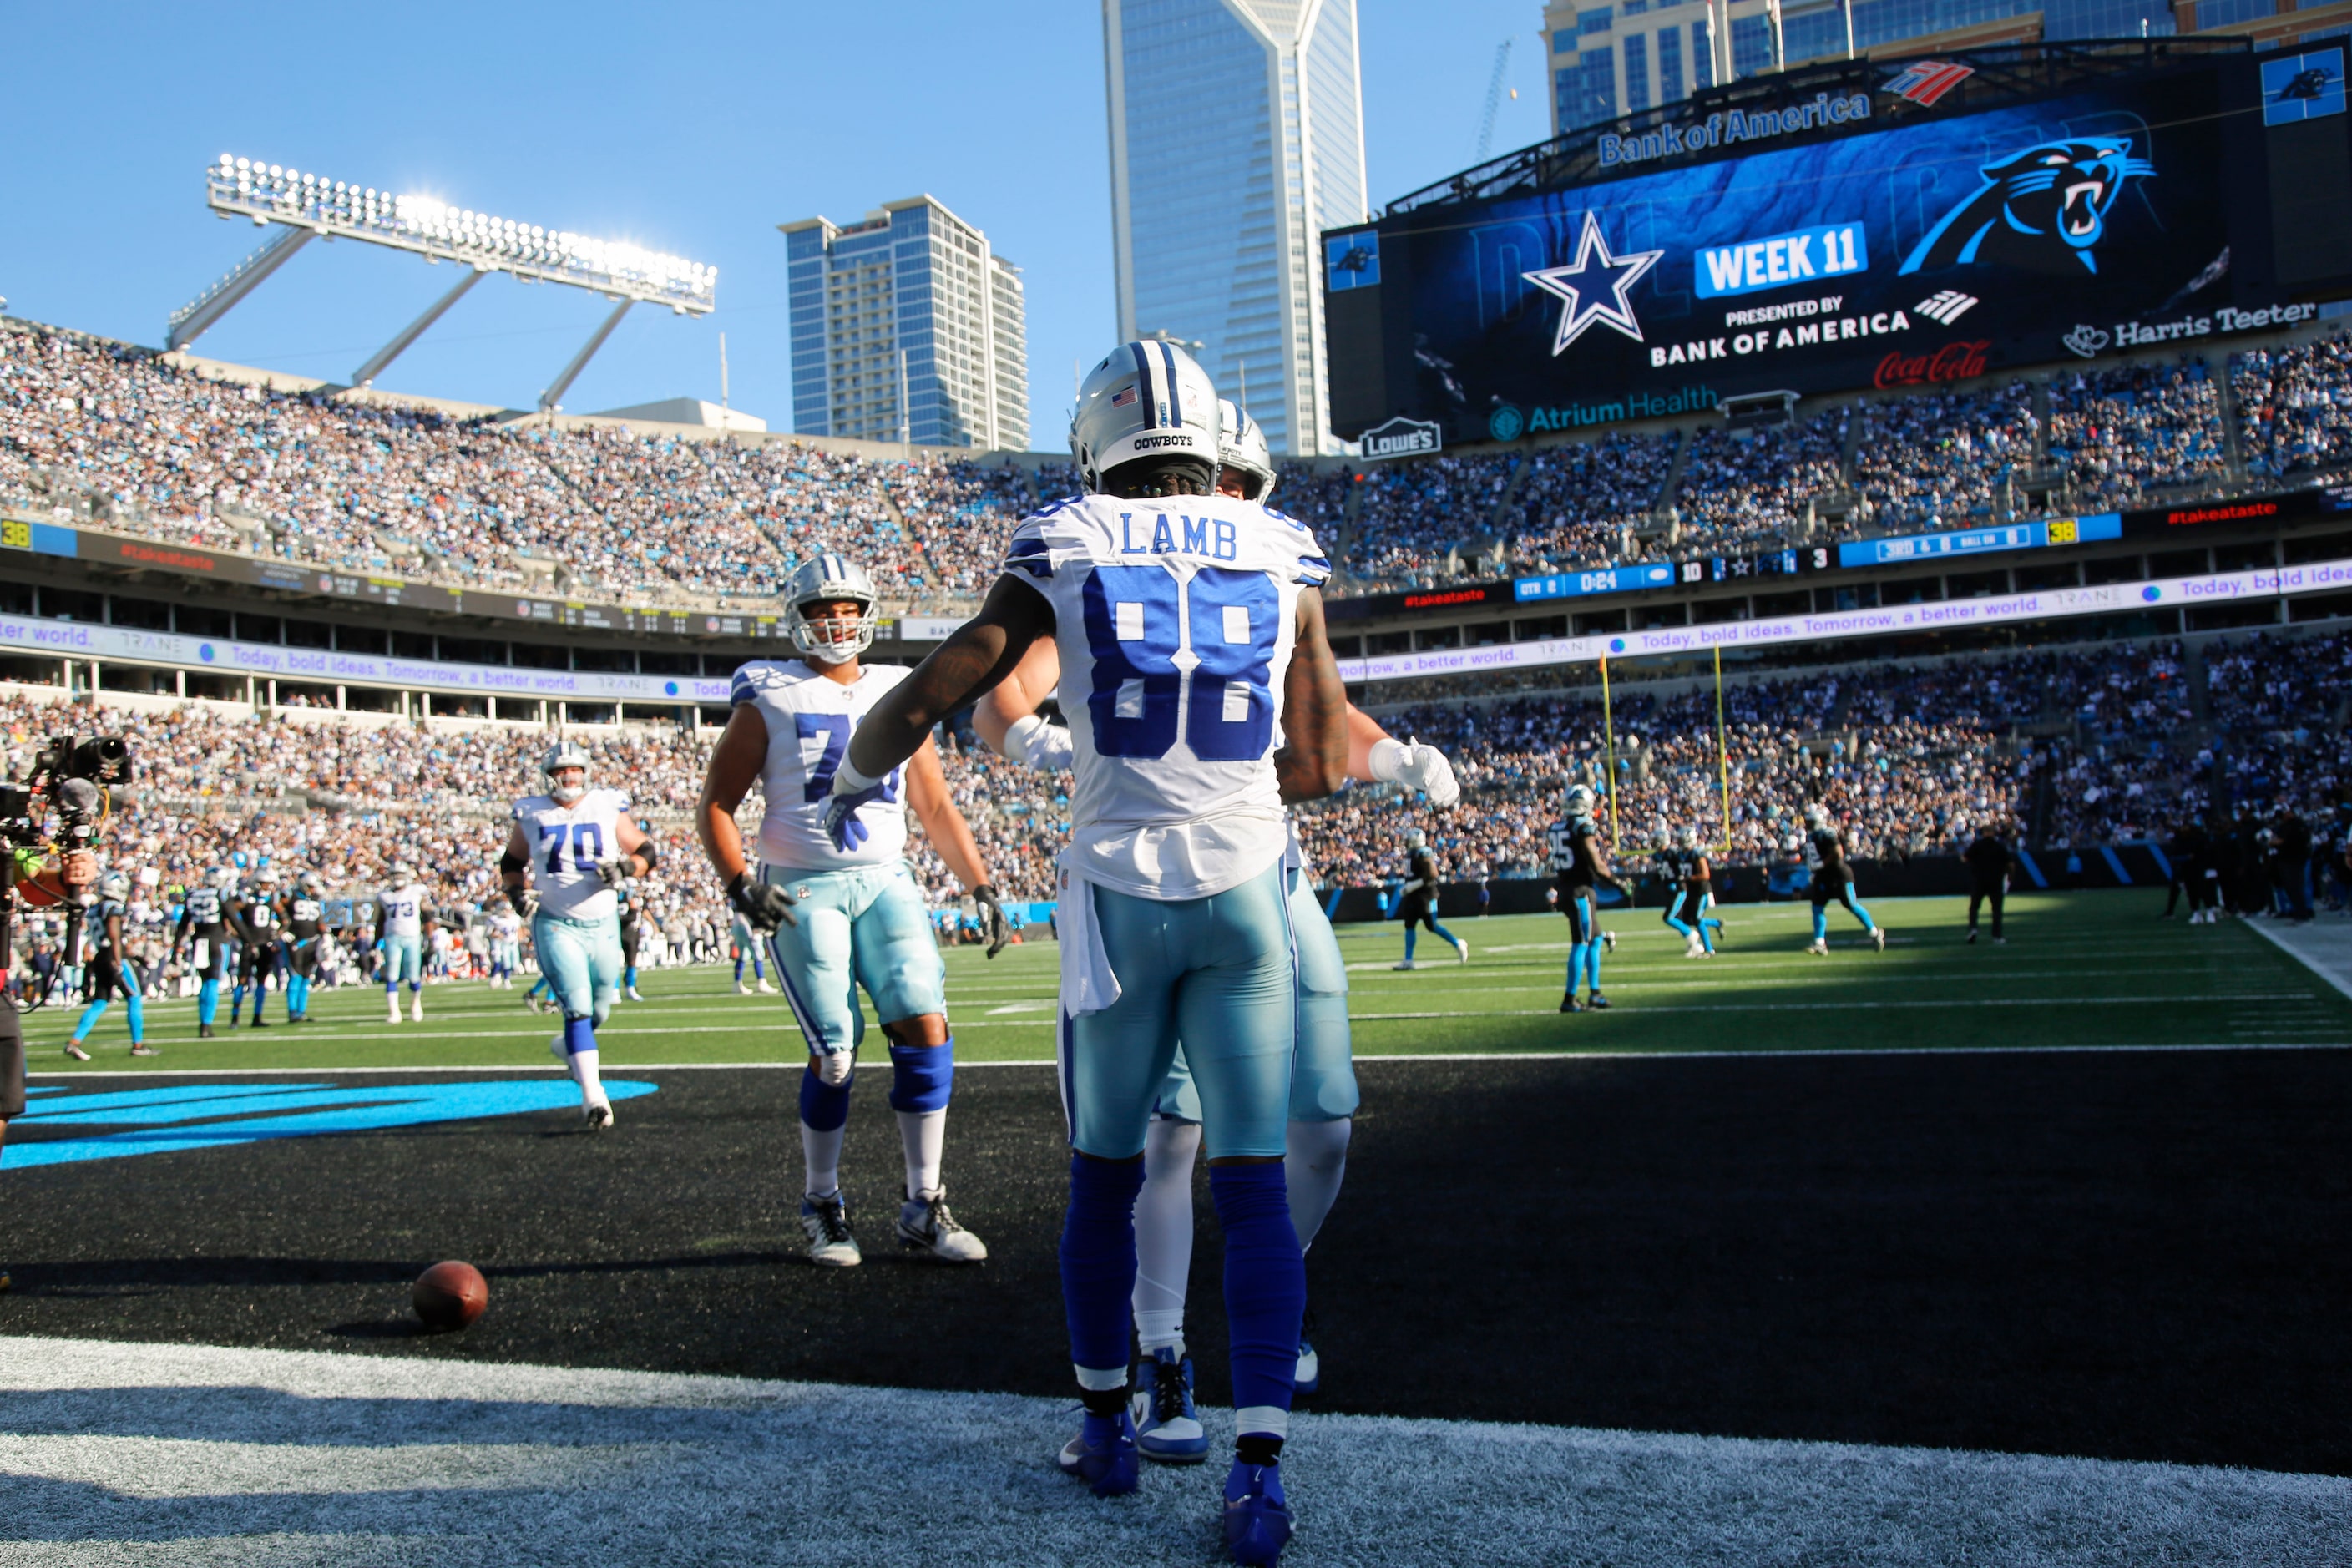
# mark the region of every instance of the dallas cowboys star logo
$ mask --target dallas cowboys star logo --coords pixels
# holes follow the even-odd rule
[[[1644,338],[1627,295],[1629,289],[1663,258],[1663,249],[1612,256],[1594,215],[1586,213],[1574,264],[1522,273],[1524,279],[1566,301],[1551,353],[1557,357],[1594,324],[1603,324],[1637,342]],[[1596,279],[1590,278],[1596,270],[1601,275]]]

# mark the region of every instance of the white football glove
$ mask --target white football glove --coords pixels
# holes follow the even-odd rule
[[[1382,782],[1396,782],[1425,794],[1433,807],[1447,808],[1457,803],[1462,794],[1447,758],[1436,748],[1409,740],[1402,743],[1389,737],[1373,744],[1369,758],[1372,777]]]

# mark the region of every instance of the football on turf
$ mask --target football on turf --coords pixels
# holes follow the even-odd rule
[[[417,1316],[429,1327],[437,1331],[467,1328],[479,1318],[487,1304],[487,1283],[480,1271],[467,1262],[452,1260],[437,1263],[417,1278],[411,1299]]]

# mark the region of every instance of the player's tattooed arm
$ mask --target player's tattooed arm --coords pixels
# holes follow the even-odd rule
[[[1346,693],[1325,634],[1321,596],[1316,589],[1301,590],[1297,604],[1296,644],[1286,673],[1282,725],[1286,744],[1273,756],[1283,801],[1291,802],[1327,796],[1340,787],[1347,776],[1349,735]]]
[[[916,754],[938,722],[990,691],[1014,672],[1033,644],[1054,634],[1055,619],[1051,605],[1040,592],[1010,577],[1000,577],[976,616],[955,631],[906,679],[879,700],[853,734],[845,767],[836,773],[835,795],[852,793],[845,786],[878,780]]]

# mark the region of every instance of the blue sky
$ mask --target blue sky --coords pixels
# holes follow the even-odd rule
[[[635,310],[564,400],[575,412],[719,391],[719,333],[726,332],[733,404],[785,430],[791,420],[782,222],[818,214],[850,222],[886,200],[929,191],[1024,268],[1028,292],[1034,446],[1061,447],[1073,360],[1098,358],[1113,331],[1100,6],[1082,0],[1010,0],[990,5],[136,5],[94,3],[0,13],[10,92],[0,143],[0,290],[7,313],[154,345],[169,315],[260,242],[260,230],[214,217],[202,205],[203,169],[224,151],[395,191],[416,191],[522,222],[630,239],[719,268],[719,310],[698,321]],[[1370,186],[1377,205],[1468,163],[1496,45],[1515,35],[1497,151],[1547,134],[1539,0],[1360,0]],[[448,269],[363,245],[310,246],[195,345],[207,355],[340,381],[448,285]],[[528,407],[609,308],[591,294],[487,279],[379,381],[387,389]]]

